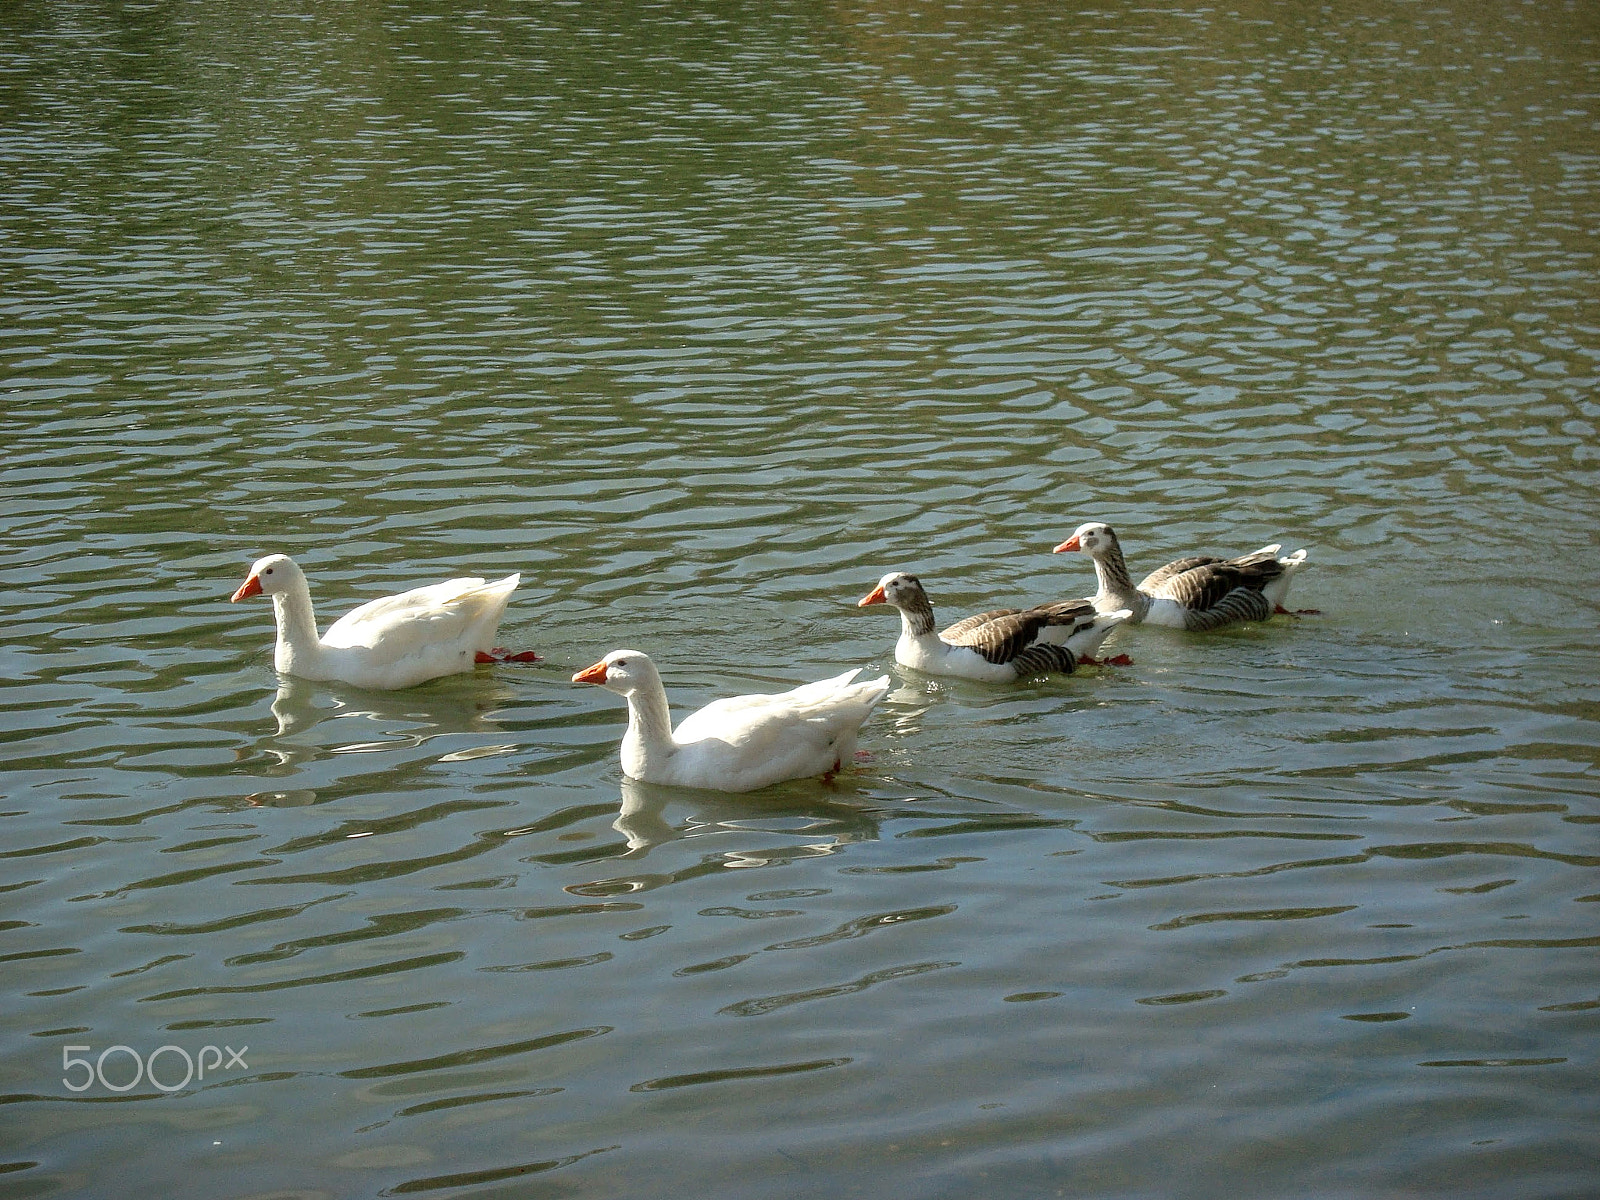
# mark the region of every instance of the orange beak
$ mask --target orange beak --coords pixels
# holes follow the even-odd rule
[[[258,575],[252,574],[237,590],[232,596],[230,601],[235,602],[263,593]]]
[[[1058,553],[1072,551],[1081,551],[1081,544],[1078,536],[1075,535],[1054,548],[1053,552]]]
[[[858,607],[862,607],[877,604],[886,603],[886,598],[883,586],[881,584],[858,602]]]
[[[576,673],[571,677],[573,682],[603,684],[607,681],[607,664],[602,660]]]

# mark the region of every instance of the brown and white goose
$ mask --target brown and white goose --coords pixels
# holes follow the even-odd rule
[[[968,617],[936,634],[933,608],[919,579],[908,573],[889,573],[857,606],[888,604],[899,610],[903,625],[894,651],[898,664],[930,674],[997,682],[1012,681],[1047,673],[1071,673],[1079,663],[1089,659],[1112,630],[1132,615],[1127,609],[1099,614],[1089,600],[1076,600],[1038,606],[1025,610],[999,609]]]
[[[1245,621],[1266,621],[1276,612],[1286,612],[1283,606],[1292,577],[1306,563],[1305,549],[1280,559],[1281,544],[1272,544],[1250,554],[1228,559],[1211,556],[1190,556],[1173,561],[1146,576],[1136,588],[1131,581],[1118,538],[1110,526],[1100,521],[1082,524],[1069,539],[1054,548],[1056,553],[1076,551],[1092,556],[1099,586],[1092,602],[1097,611],[1130,610],[1129,624],[1145,623],[1195,631],[1206,631]]]

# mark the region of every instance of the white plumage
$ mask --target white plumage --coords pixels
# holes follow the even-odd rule
[[[402,689],[438,677],[472,670],[480,655],[489,653],[511,594],[521,580],[517,573],[492,583],[480,578],[459,578],[371,601],[347,613],[319,636],[308,584],[300,567],[287,555],[277,554],[259,559],[232,598],[235,602],[258,594],[272,597],[277,628],[274,662],[277,671],[316,681],[340,681],[364,688]]]
[[[574,682],[595,683],[622,696],[628,701],[629,723],[621,745],[621,764],[627,776],[648,782],[735,792],[749,791],[786,780],[830,775],[852,762],[859,728],[890,688],[888,676],[856,684],[859,669],[782,693],[746,695],[716,700],[686,717],[673,730],[665,690],[654,662],[639,650],[617,650],[572,677]]]

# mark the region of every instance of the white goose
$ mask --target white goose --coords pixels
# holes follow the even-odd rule
[[[595,683],[626,698],[629,711],[628,727],[621,744],[621,764],[627,776],[647,782],[742,793],[787,780],[821,776],[827,779],[853,760],[859,728],[890,688],[888,676],[856,684],[858,669],[782,693],[747,695],[716,700],[686,717],[673,729],[665,690],[654,662],[639,650],[617,650],[571,677],[574,682]]]
[[[445,675],[470,671],[477,662],[497,660],[489,652],[510,597],[521,579],[517,573],[491,583],[479,578],[459,578],[371,601],[352,610],[319,636],[308,584],[300,567],[287,555],[275,554],[259,559],[231,599],[235,602],[256,595],[271,596],[278,631],[273,664],[279,672],[315,681],[339,681],[365,688],[398,689]],[[524,661],[537,657],[526,654],[509,657]]]
[[[1092,662],[1091,657],[1111,630],[1131,616],[1127,610],[1099,614],[1089,600],[1076,600],[1038,606],[1027,610],[999,609],[969,617],[936,634],[932,606],[920,581],[914,575],[893,572],[884,576],[875,589],[858,602],[858,606],[889,604],[899,610],[903,626],[894,651],[897,663],[926,673],[1000,682],[1050,673],[1070,673],[1081,663]]]
[[[1201,632],[1240,622],[1268,620],[1274,612],[1285,613],[1283,605],[1292,577],[1306,563],[1305,549],[1280,559],[1281,544],[1272,544],[1250,554],[1228,559],[1211,556],[1190,556],[1173,561],[1147,576],[1134,588],[1116,535],[1108,524],[1094,521],[1080,526],[1070,538],[1054,548],[1056,553],[1076,551],[1092,556],[1099,586],[1093,601],[1096,610],[1131,609],[1130,624],[1146,623]]]

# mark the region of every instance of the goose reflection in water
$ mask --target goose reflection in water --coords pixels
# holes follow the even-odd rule
[[[252,750],[273,761],[265,773],[276,775],[293,774],[305,764],[335,754],[368,753],[414,749],[439,736],[504,732],[497,716],[515,701],[515,692],[507,685],[483,686],[482,680],[472,680],[464,687],[443,683],[422,692],[386,693],[350,689],[342,691],[289,676],[282,676],[270,709],[277,725],[274,732],[258,739]],[[349,720],[371,721],[385,727],[379,738],[334,742],[313,735],[319,727],[328,726],[327,732],[349,733],[345,726],[332,724]],[[500,744],[458,748],[440,756],[440,761],[453,761],[512,751],[515,746]]]
[[[621,781],[621,807],[612,827],[626,839],[629,850],[620,857],[643,858],[651,848],[675,840],[713,836],[761,834],[765,838],[789,833],[803,839],[805,844],[721,852],[728,868],[767,865],[836,853],[851,843],[879,840],[883,815],[878,809],[829,795],[819,796],[808,781],[769,790],[763,797],[717,796],[703,791],[651,784],[624,777]],[[691,807],[691,814],[678,826],[666,818],[666,809],[674,800]],[[820,833],[826,841],[814,841]]]

